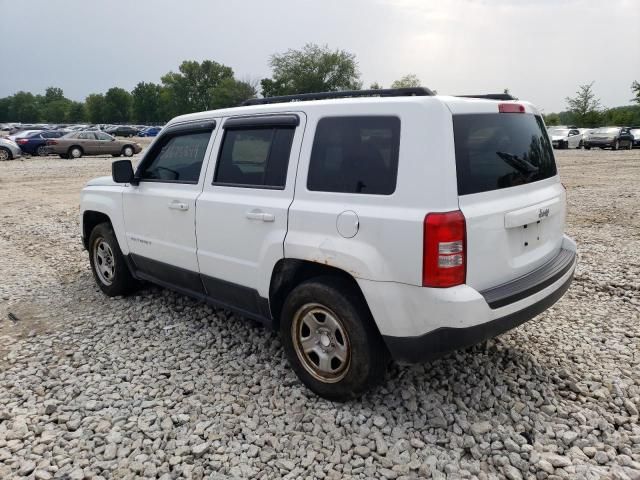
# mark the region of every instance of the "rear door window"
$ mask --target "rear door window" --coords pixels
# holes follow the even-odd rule
[[[395,191],[397,178],[400,136],[400,118],[392,116],[351,116],[349,117],[325,117],[318,122],[311,155],[307,184],[307,188],[312,191],[336,192],[362,194],[390,195]]]
[[[453,116],[457,172],[458,194],[465,195],[512,187],[546,179],[556,175],[557,171],[552,149],[541,118],[531,114],[503,113],[491,114],[461,114]]]

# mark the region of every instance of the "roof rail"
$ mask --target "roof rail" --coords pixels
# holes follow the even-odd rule
[[[457,97],[470,98],[486,99],[493,100],[500,100],[504,101],[511,100],[519,100],[516,98],[509,94],[503,93],[497,93],[495,94],[491,94],[469,95],[457,95]]]
[[[412,96],[433,96],[434,94],[431,90],[425,87],[412,87],[410,88],[384,89],[362,90],[353,90],[329,92],[307,93],[292,95],[248,99],[240,105],[245,106],[302,101],[343,98],[358,97],[389,97]]]

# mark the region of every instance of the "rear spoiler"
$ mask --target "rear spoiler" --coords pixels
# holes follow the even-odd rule
[[[456,97],[485,99],[492,100],[502,101],[519,100],[516,98],[509,94],[503,93],[498,93],[494,94],[490,94],[470,95],[456,95]]]

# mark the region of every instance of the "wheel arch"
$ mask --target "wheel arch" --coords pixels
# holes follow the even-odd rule
[[[280,317],[284,303],[289,293],[297,286],[303,282],[312,278],[321,277],[333,277],[339,279],[349,285],[360,298],[371,316],[371,313],[365,297],[355,278],[347,272],[339,268],[307,260],[284,258],[277,262],[273,269],[269,289],[269,304],[273,322],[274,330],[279,328]]]
[[[83,212],[82,225],[82,236],[84,248],[88,250],[89,236],[90,238],[91,233],[96,226],[102,223],[109,223],[113,229],[113,225],[109,216],[102,212],[91,210],[87,210]]]
[[[67,154],[70,154],[70,151],[74,148],[78,148],[84,155],[84,150],[82,146],[78,144],[71,144],[67,149]]]

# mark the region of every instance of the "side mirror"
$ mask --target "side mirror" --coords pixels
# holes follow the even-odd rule
[[[134,173],[131,161],[129,160],[119,160],[112,163],[112,177],[114,182],[119,183],[131,183],[134,178]]]

